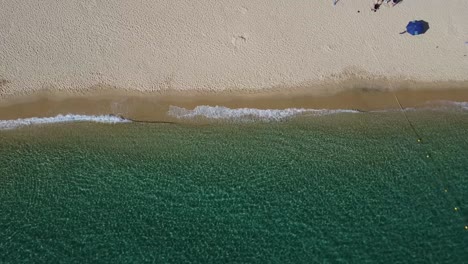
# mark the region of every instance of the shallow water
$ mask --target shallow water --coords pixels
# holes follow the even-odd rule
[[[407,112],[408,117],[423,140],[420,144],[401,112],[344,114],[295,118],[287,121],[273,122],[193,124],[142,124],[128,123],[114,124],[74,123],[33,126],[0,132],[0,262],[131,262],[218,262],[309,263],[313,262],[396,263],[462,263],[468,259],[468,231],[464,229],[468,222],[468,113],[460,111],[438,111],[422,110]]]

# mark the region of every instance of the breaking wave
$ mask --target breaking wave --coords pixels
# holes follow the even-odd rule
[[[193,110],[175,106],[169,107],[168,115],[181,119],[203,118],[221,120],[234,120],[247,121],[252,120],[273,121],[277,121],[301,115],[314,116],[318,116],[341,113],[357,113],[360,111],[352,110],[344,110],[340,109],[336,110],[318,109],[291,108],[283,109],[266,109],[244,108],[240,108],[234,109],[221,106],[209,106],[204,105],[195,107]]]
[[[97,116],[89,115],[80,115],[68,114],[66,115],[58,115],[54,117],[37,117],[21,119],[11,120],[0,120],[0,129],[13,129],[21,127],[26,126],[42,124],[64,123],[69,122],[87,122],[108,123],[112,124],[117,123],[121,123],[130,122],[130,121],[121,117],[112,115],[101,115]]]

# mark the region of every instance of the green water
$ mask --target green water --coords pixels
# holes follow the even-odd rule
[[[79,123],[30,127],[0,132],[0,263],[38,262],[43,263],[126,262],[271,263],[467,263],[468,257],[468,199],[468,112],[408,112],[408,116],[423,139],[420,144],[401,113],[340,114],[320,117],[299,118],[284,122],[238,124],[180,125],[158,124],[115,124]]]

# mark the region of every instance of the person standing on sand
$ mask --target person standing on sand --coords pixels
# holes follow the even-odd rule
[[[376,12],[380,7],[382,5],[383,1],[384,0],[376,0],[372,9],[370,10]]]

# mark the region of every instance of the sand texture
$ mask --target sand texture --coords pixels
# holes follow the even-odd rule
[[[365,80],[381,79],[429,82],[438,81],[454,81],[463,82],[468,80],[468,24],[468,0],[406,0],[392,8],[384,6],[376,13],[370,11],[372,1],[342,0],[334,7],[332,1],[300,0],[289,1],[271,0],[243,1],[207,0],[191,1],[155,0],[127,1],[119,0],[99,1],[95,0],[67,1],[46,0],[40,1],[1,0],[0,17],[0,96],[4,97],[29,94],[34,91],[60,91],[81,92],[106,87],[113,87],[124,90],[149,91],[185,90],[218,91],[257,91],[279,87],[308,87],[315,90],[321,83],[354,78]],[[426,34],[418,36],[400,35],[409,20],[422,19],[429,22],[430,28]],[[392,81],[384,85],[392,89]]]

